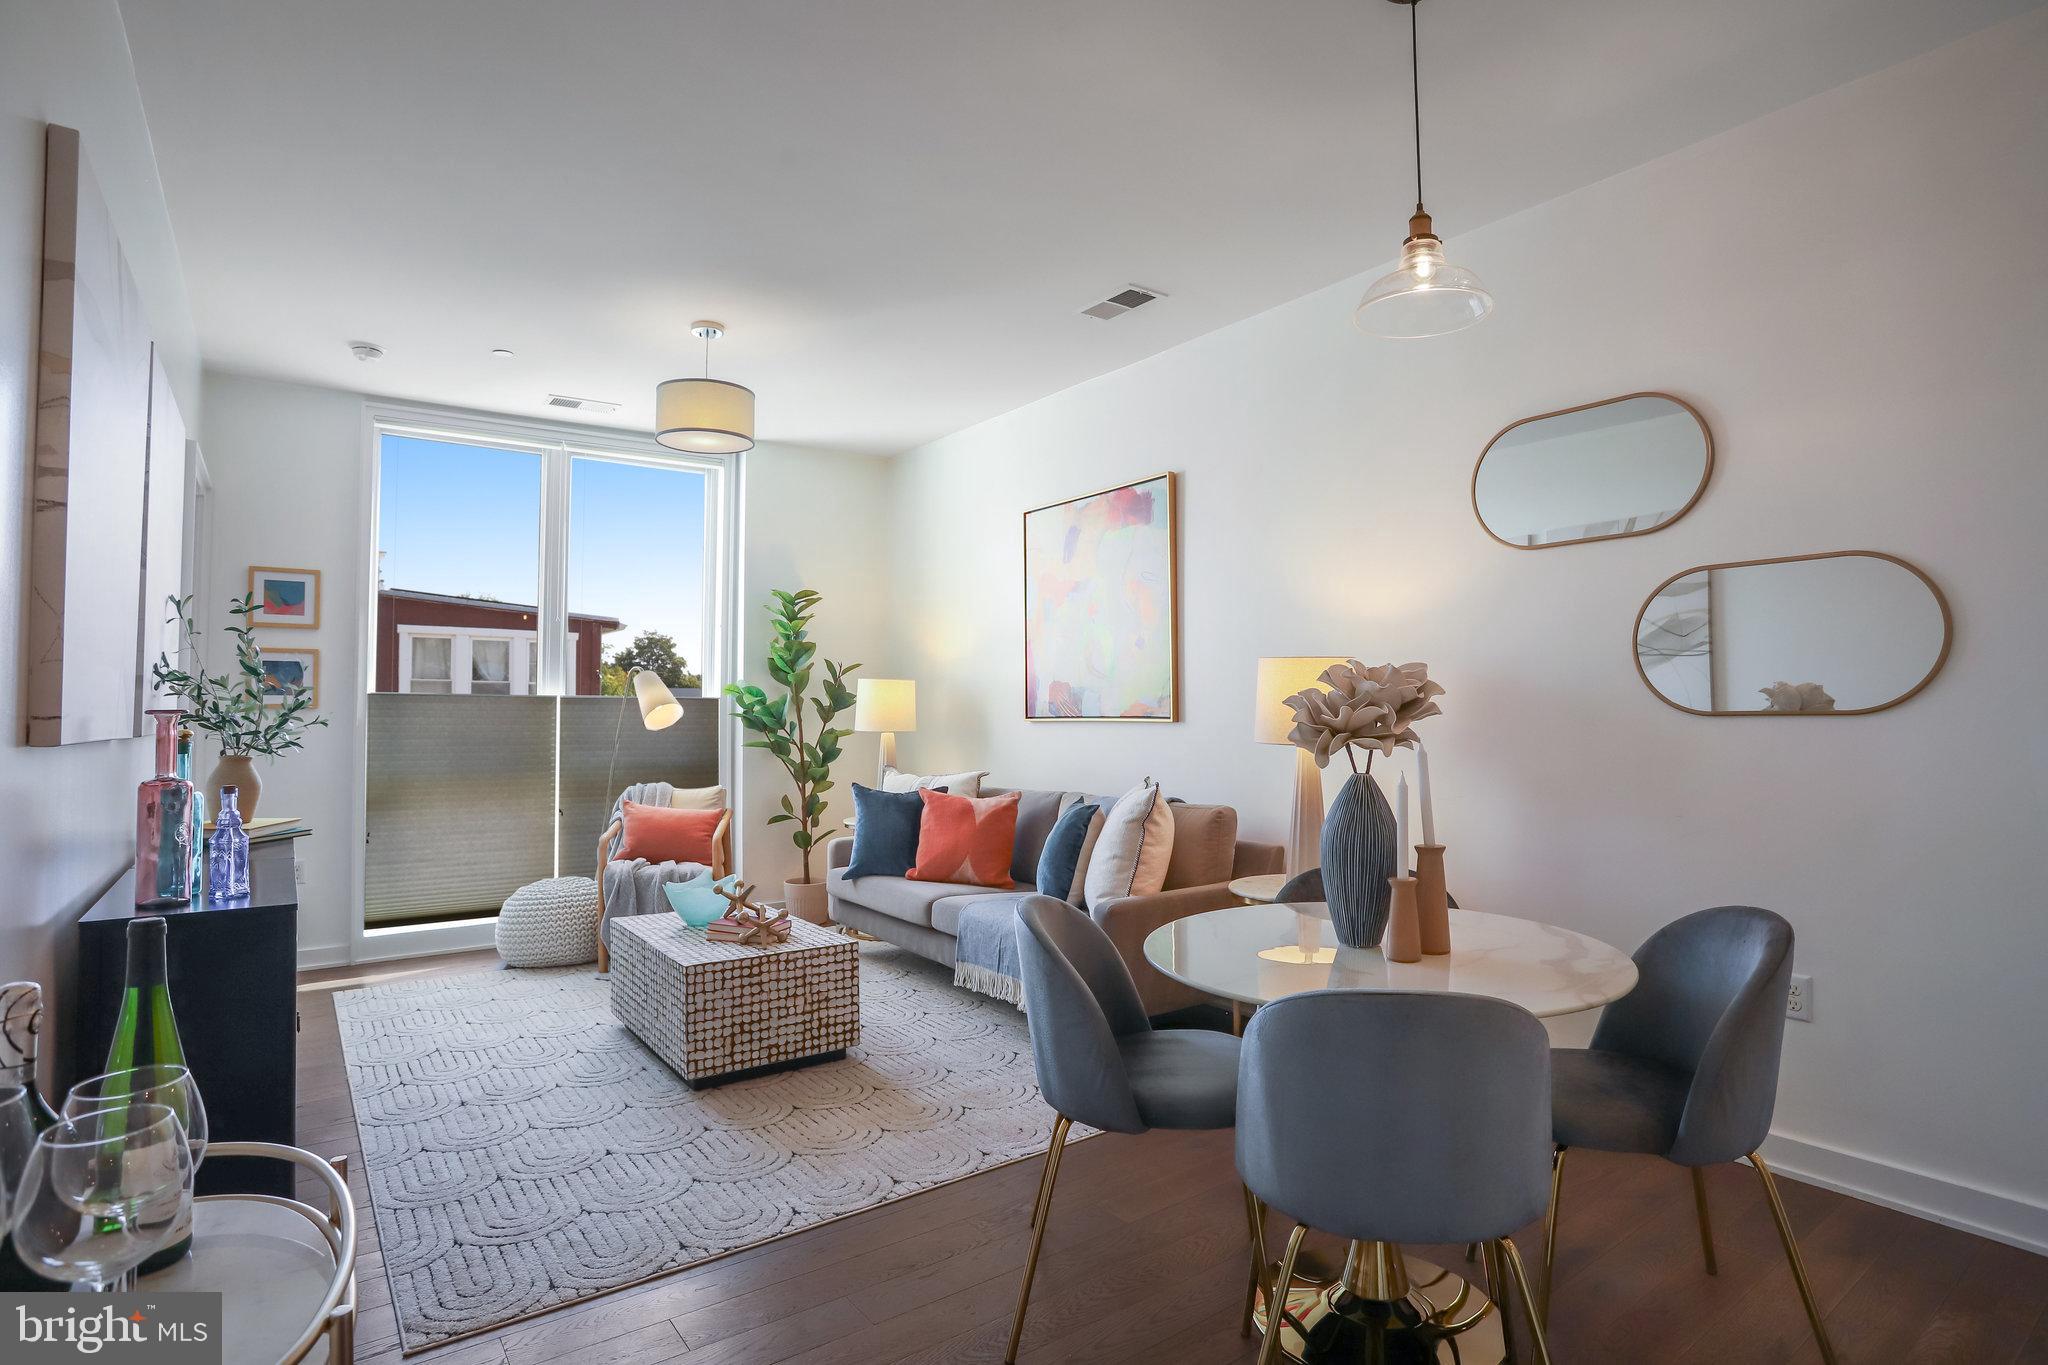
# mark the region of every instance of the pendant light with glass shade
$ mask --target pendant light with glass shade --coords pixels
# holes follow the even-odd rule
[[[657,386],[655,439],[664,446],[691,453],[739,453],[753,448],[755,396],[751,389],[728,381],[709,378],[710,343],[725,334],[724,324],[701,319],[690,326],[691,333],[705,341],[704,377],[670,379]]]
[[[1471,272],[1448,263],[1422,199],[1419,81],[1419,47],[1415,12],[1421,0],[1390,0],[1409,8],[1411,24],[1411,87],[1413,103],[1417,200],[1399,267],[1373,283],[1355,310],[1354,322],[1363,332],[1388,339],[1410,339],[1443,335],[1466,328],[1486,318],[1493,307],[1492,297]]]

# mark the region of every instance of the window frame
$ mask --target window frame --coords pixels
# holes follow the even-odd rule
[[[534,642],[540,666],[528,692],[519,688],[523,650],[512,648],[513,695],[568,695],[572,649],[567,600],[573,459],[584,458],[695,472],[706,480],[702,575],[704,636],[700,665],[706,699],[718,699],[724,683],[736,675],[743,456],[676,452],[637,432],[382,400],[364,401],[363,444],[365,469],[356,543],[362,555],[358,620],[361,664],[352,697],[355,710],[351,903],[349,962],[363,962],[489,945],[496,921],[485,919],[438,926],[366,929],[361,918],[367,825],[368,699],[375,686],[382,438],[388,434],[534,454],[541,458],[540,573]],[[719,727],[719,779],[737,797],[737,743],[730,726]],[[451,651],[451,687],[467,686],[468,652],[459,638]],[[401,673],[409,673],[409,645],[401,649]],[[484,632],[498,639],[508,632]]]

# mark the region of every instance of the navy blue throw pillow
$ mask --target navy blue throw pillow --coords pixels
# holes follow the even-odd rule
[[[1063,813],[1048,836],[1038,865],[1036,883],[1039,892],[1062,900],[1070,898],[1091,822],[1101,808],[1096,804],[1083,802],[1076,804]]]
[[[895,793],[879,791],[854,782],[855,821],[853,854],[845,875],[850,879],[871,876],[902,877],[915,863],[923,803],[918,791]]]

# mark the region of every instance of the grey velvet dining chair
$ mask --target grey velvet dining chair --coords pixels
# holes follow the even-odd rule
[[[1297,1220],[1268,1293],[1268,1326],[1259,1359],[1265,1365],[1278,1351],[1285,1298],[1304,1236],[1311,1228],[1356,1242],[1388,1244],[1376,1261],[1393,1269],[1380,1280],[1389,1299],[1405,1292],[1405,1273],[1395,1243],[1477,1243],[1485,1246],[1489,1285],[1507,1331],[1506,1301],[1511,1286],[1527,1308],[1538,1361],[1550,1362],[1527,1274],[1510,1234],[1542,1215],[1548,1191],[1551,1107],[1548,1034],[1534,1014],[1506,1000],[1454,993],[1324,990],[1299,993],[1265,1005],[1247,1026],[1240,1071],[1236,1144],[1239,1174],[1254,1198]]]
[[[1759,1178],[1819,1350],[1827,1365],[1836,1359],[1771,1170],[1756,1151],[1769,1132],[1775,1101],[1795,936],[1788,922],[1766,908],[1725,905],[1693,913],[1659,929],[1634,955],[1640,978],[1633,992],[1606,1008],[1588,1048],[1553,1051],[1555,1154],[1545,1242],[1544,1314],[1547,1320],[1552,1291],[1566,1152],[1573,1148],[1656,1155],[1691,1170],[1703,1259],[1710,1275],[1717,1267],[1702,1167],[1747,1159]]]
[[[1032,1215],[1032,1236],[1004,1361],[1014,1365],[1067,1134],[1073,1124],[1136,1135],[1152,1129],[1210,1130],[1231,1128],[1236,1116],[1240,1040],[1227,1034],[1195,1029],[1153,1030],[1125,963],[1106,933],[1083,911],[1051,896],[1023,896],[1015,912],[1021,976],[1037,1084],[1056,1117]],[[1257,1216],[1247,1194],[1247,1215],[1253,1241],[1242,1332],[1249,1334],[1253,1298],[1265,1267]]]

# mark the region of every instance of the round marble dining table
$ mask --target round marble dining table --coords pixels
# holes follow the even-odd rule
[[[1159,927],[1142,945],[1148,963],[1174,980],[1231,1002],[1234,1031],[1244,1011],[1299,992],[1328,988],[1472,993],[1508,1000],[1543,1018],[1601,1007],[1627,994],[1637,983],[1637,970],[1631,958],[1605,942],[1559,926],[1470,910],[1450,910],[1451,953],[1392,963],[1378,949],[1353,949],[1338,944],[1324,904],[1247,904],[1198,914]],[[1499,1362],[1512,1356],[1494,1303],[1464,1277],[1383,1244],[1351,1243],[1341,1272],[1333,1265],[1298,1270],[1285,1295],[1290,1309],[1278,1343],[1282,1357],[1298,1363],[1311,1355],[1297,1322],[1322,1341],[1315,1358],[1329,1362],[1413,1360],[1449,1365]],[[1367,1246],[1392,1253],[1403,1266],[1405,1287],[1393,1301],[1370,1301],[1353,1268],[1370,1263]],[[1253,1320],[1263,1332],[1270,1306],[1263,1291]]]
[[[1163,925],[1145,938],[1144,953],[1151,966],[1181,983],[1240,1005],[1256,1006],[1302,991],[1331,988],[1389,991],[1438,991],[1487,995],[1517,1003],[1539,1017],[1554,1017],[1600,1007],[1626,995],[1636,985],[1637,969],[1629,956],[1597,939],[1556,925],[1473,910],[1450,910],[1451,952],[1406,963],[1388,961],[1381,951],[1340,946],[1324,907],[1278,903],[1230,907],[1194,915]]]

